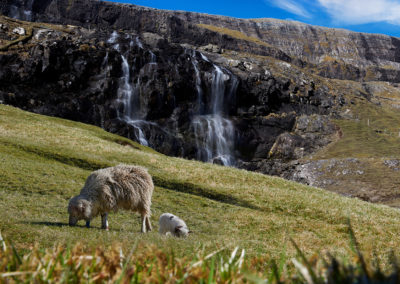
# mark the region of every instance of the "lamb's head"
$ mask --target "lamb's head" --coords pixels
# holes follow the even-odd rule
[[[175,229],[175,236],[180,237],[184,237],[186,238],[189,234],[190,233],[189,229],[185,226],[177,226]]]
[[[83,220],[90,221],[91,217],[91,203],[87,200],[78,195],[70,199],[68,207],[69,219],[69,225],[73,226],[74,225],[80,220],[85,219]]]

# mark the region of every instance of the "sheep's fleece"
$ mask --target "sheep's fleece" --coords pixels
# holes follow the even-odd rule
[[[186,224],[183,220],[176,216],[170,213],[165,213],[160,216],[159,221],[159,233],[162,234],[167,234],[169,233],[176,237],[187,237],[190,232]]]
[[[108,229],[108,225],[107,216],[110,211],[116,211],[119,209],[131,210],[140,214],[142,218],[142,232],[151,231],[151,225],[149,220],[152,194],[154,189],[153,181],[146,169],[138,166],[124,165],[118,165],[118,166],[101,169],[91,173],[87,179],[84,186],[79,194],[71,199],[68,206],[69,218],[69,224],[74,225],[81,219],[85,220],[88,228],[92,219],[100,214],[102,218],[102,228]]]

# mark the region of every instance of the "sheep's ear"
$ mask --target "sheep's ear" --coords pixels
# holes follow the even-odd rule
[[[170,216],[169,218],[171,221],[174,217],[175,216]]]
[[[184,226],[177,226],[175,229],[175,233],[179,233],[181,228]]]

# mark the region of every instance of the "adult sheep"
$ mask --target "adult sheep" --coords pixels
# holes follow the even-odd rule
[[[70,225],[76,225],[77,222],[82,219],[86,220],[86,226],[90,228],[90,221],[95,217],[100,214],[102,219],[102,228],[108,230],[108,225],[107,216],[110,211],[116,211],[120,209],[132,210],[141,214],[141,232],[151,231],[150,214],[151,200],[154,187],[152,179],[146,169],[138,166],[122,165],[101,169],[91,173],[87,179],[84,186],[81,190],[80,194],[72,198],[69,202],[68,209]]]

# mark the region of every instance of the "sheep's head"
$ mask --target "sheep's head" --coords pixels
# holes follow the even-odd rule
[[[71,198],[69,202],[68,208],[69,218],[69,225],[73,226],[74,225],[80,220],[85,219],[86,221],[90,221],[91,209],[90,202],[80,196],[74,196],[76,197]]]
[[[187,237],[190,232],[188,228],[185,226],[177,226],[175,229],[175,236],[180,237]]]

